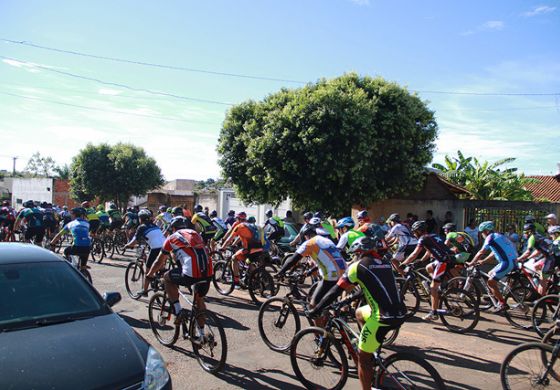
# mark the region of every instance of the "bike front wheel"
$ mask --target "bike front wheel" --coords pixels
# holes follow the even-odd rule
[[[125,285],[128,295],[132,298],[136,300],[142,296],[138,292],[143,288],[144,280],[144,273],[143,266],[135,261],[128,264],[125,273]]]
[[[298,313],[294,306],[287,299],[276,297],[268,300],[260,307],[258,318],[258,326],[260,335],[264,343],[271,349],[278,352],[283,352],[289,349],[293,338],[300,329],[301,325]]]
[[[525,286],[519,286],[514,288],[506,295],[505,300],[506,305],[509,307],[504,313],[507,320],[515,327],[520,329],[529,330],[533,327],[531,316],[530,298],[533,294],[533,290]]]
[[[403,278],[396,278],[397,284],[400,288],[401,297],[407,309],[406,317],[407,319],[413,317],[417,312],[419,310],[421,298],[412,280],[408,280]]]
[[[214,271],[212,281],[214,286],[218,292],[222,295],[229,295],[234,289],[234,277],[231,262],[219,261],[213,265],[213,269]]]
[[[538,300],[533,307],[531,314],[531,319],[533,327],[540,337],[543,337],[549,330],[553,328],[557,320],[560,319],[560,295],[546,295]]]
[[[219,319],[214,313],[207,311],[198,311],[195,316],[191,319],[189,333],[194,353],[201,367],[206,371],[213,374],[222,370],[225,365],[227,357],[227,341],[224,329]],[[199,337],[197,327],[204,322],[204,334],[201,338]]]
[[[480,317],[480,312],[475,298],[465,290],[457,288],[447,288],[441,295],[439,305],[439,309],[445,310],[445,313],[440,315],[441,321],[450,331],[458,333],[464,333],[474,329],[478,322]]]
[[[446,388],[443,380],[435,368],[425,360],[413,354],[404,352],[398,352],[390,356],[382,362],[378,368],[374,379],[375,387],[381,389],[435,389],[442,390]]]
[[[554,366],[547,368],[553,356],[553,347],[547,344],[532,342],[523,344],[514,349],[507,355],[502,364],[500,370],[500,378],[503,389],[509,390],[516,389],[543,388],[547,387],[551,389],[560,387],[560,365],[559,360],[555,360]]]
[[[157,340],[162,344],[169,347],[173,346],[177,340],[179,335],[179,327],[174,324],[175,317],[172,304],[164,293],[158,292],[152,296],[149,302],[148,311],[150,326]]]

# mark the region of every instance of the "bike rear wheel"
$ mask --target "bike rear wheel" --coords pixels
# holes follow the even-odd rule
[[[399,352],[389,356],[379,367],[374,378],[375,388],[386,389],[437,389],[442,390],[446,388],[443,380],[435,368],[425,360],[413,354],[404,352]]]
[[[218,292],[222,295],[229,295],[234,289],[234,277],[231,262],[219,261],[215,263],[213,268],[214,272],[212,280],[214,286]]]
[[[410,318],[414,316],[417,312],[420,306],[421,299],[419,293],[414,285],[411,280],[407,280],[404,278],[397,278],[396,280],[398,285],[400,286],[400,291],[401,297],[403,301],[407,308],[406,319]]]
[[[348,373],[348,363],[347,358],[340,344],[332,334],[321,328],[317,327],[311,327],[299,331],[294,338],[290,350],[290,354],[291,364],[295,374],[302,384],[308,389],[342,389],[347,381]]]
[[[555,326],[556,321],[560,318],[560,295],[546,295],[538,300],[533,307],[531,314],[531,319],[534,330],[542,337],[551,329]]]
[[[547,387],[551,389],[560,387],[560,361],[556,360],[555,364],[549,372],[545,375],[546,368],[552,357],[553,346],[547,344],[532,342],[523,344],[514,349],[507,355],[502,364],[500,370],[500,378],[503,389],[510,390],[517,389],[542,388]]]
[[[464,290],[457,288],[447,288],[441,295],[439,305],[439,309],[443,309],[447,313],[439,315],[442,322],[450,331],[458,333],[464,333],[474,329],[478,322],[480,317],[480,312],[476,300],[471,294]]]
[[[258,318],[258,326],[260,335],[264,343],[271,349],[278,352],[283,352],[288,350],[295,335],[299,331],[301,326],[298,312],[291,302],[284,298],[275,297],[267,300],[260,308]]]
[[[179,327],[174,324],[175,317],[172,304],[164,293],[158,292],[152,296],[149,302],[148,311],[150,326],[157,340],[162,344],[169,347],[173,346],[177,340],[179,335]]]
[[[266,269],[262,268],[257,268],[249,274],[248,281],[248,288],[250,296],[254,303],[258,304],[276,295],[279,289],[275,281],[270,273]]]
[[[126,269],[125,274],[125,285],[128,295],[132,298],[136,300],[142,296],[138,292],[143,288],[144,280],[144,272],[143,265],[136,261],[129,263]]]
[[[92,245],[90,254],[93,261],[96,262],[101,263],[105,255],[103,243],[98,239],[94,239]]]
[[[508,293],[505,298],[505,302],[510,308],[504,312],[506,319],[515,327],[521,329],[528,330],[532,329],[530,298],[533,294],[533,290],[525,286],[517,286]]]
[[[189,333],[191,339],[193,350],[201,367],[206,371],[213,374],[222,370],[225,365],[227,357],[227,341],[224,329],[219,319],[214,313],[207,311],[198,311],[195,316],[191,319]],[[203,339],[196,342],[192,339],[197,336],[197,324],[202,320],[205,324],[205,330]]]

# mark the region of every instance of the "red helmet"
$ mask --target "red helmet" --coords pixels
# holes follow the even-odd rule
[[[236,218],[241,219],[243,220],[247,218],[247,214],[246,213],[242,211],[242,212],[237,213]]]

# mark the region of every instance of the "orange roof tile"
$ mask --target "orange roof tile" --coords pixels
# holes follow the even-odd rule
[[[536,199],[547,199],[553,202],[560,202],[560,174],[555,176],[528,176],[529,178],[533,178],[539,180],[539,183],[531,183],[526,185],[525,188],[531,192]]]

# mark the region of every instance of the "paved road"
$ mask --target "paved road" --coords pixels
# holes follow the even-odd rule
[[[95,286],[100,292],[119,291],[124,299],[113,308],[116,312],[162,353],[168,365],[176,389],[302,389],[292,370],[288,356],[271,351],[263,343],[258,333],[257,320],[258,309],[250,300],[248,295],[241,291],[235,291],[234,296],[224,297],[218,295],[212,287],[208,297],[209,309],[219,314],[226,328],[228,347],[227,365],[223,373],[214,376],[203,371],[193,357],[190,344],[183,341],[178,341],[178,347],[171,349],[160,345],[152,334],[147,318],[147,299],[135,301],[127,295],[124,285],[124,272],[131,255],[111,260],[105,259],[102,264],[93,264],[91,270]],[[412,350],[428,359],[438,370],[450,389],[499,389],[499,365],[508,352],[520,343],[537,340],[535,334],[511,328],[504,318],[490,314],[484,314],[474,332],[468,335],[453,334],[446,330],[441,323],[425,323],[417,319],[404,323],[396,343],[396,349]],[[358,389],[358,383],[356,378],[349,378],[346,389]]]

